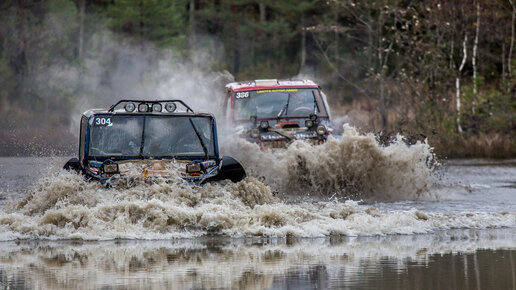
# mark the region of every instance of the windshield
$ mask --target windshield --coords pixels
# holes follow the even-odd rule
[[[211,119],[207,117],[173,116],[123,115],[118,116],[102,115],[90,119],[90,135],[88,155],[94,157],[110,157],[114,156],[135,157],[187,156],[210,156],[214,154],[214,142]]]
[[[234,116],[234,120],[249,120],[251,116],[255,115],[260,118],[295,117],[307,117],[313,113],[326,115],[320,98],[316,89],[273,89],[250,91],[235,92]]]

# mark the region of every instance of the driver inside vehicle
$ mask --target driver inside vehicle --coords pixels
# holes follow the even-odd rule
[[[195,133],[191,129],[190,131],[186,131],[178,138],[176,142],[175,147],[178,152],[185,153],[199,153],[204,152],[204,151],[199,139]]]
[[[308,115],[314,111],[314,95],[310,92],[298,92],[300,93],[291,94],[289,102],[288,115],[300,116]]]
[[[172,142],[173,146],[172,150],[177,153],[200,153],[204,154],[204,151],[198,136],[196,134],[190,122],[183,122],[175,128],[175,132],[172,133]],[[202,136],[202,127],[194,120],[192,121],[196,126],[196,128]]]

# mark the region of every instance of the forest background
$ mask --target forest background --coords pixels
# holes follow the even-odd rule
[[[106,107],[120,98],[180,98],[197,103],[198,107],[218,110],[226,82],[263,78],[310,78],[319,83],[328,96],[338,122],[348,122],[366,132],[376,132],[381,140],[401,132],[409,141],[427,139],[439,155],[445,157],[516,157],[516,89],[515,26],[516,6],[513,0],[483,1],[413,1],[379,0],[358,1],[258,0],[175,0],[2,0],[0,4],[0,155],[68,154],[77,151],[77,123],[81,112],[90,107]],[[200,95],[202,102],[193,99]]]

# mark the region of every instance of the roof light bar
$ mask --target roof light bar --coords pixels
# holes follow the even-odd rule
[[[167,112],[172,112],[176,111],[178,103],[182,105],[186,110],[186,112],[194,113],[193,109],[186,104],[186,103],[181,100],[177,99],[171,100],[121,100],[116,103],[109,108],[107,112],[113,112],[119,104],[125,104],[124,109],[128,112],[132,112],[138,109],[138,112],[150,112],[150,109],[155,112],[162,112],[164,107]]]
[[[149,106],[145,103],[140,103],[138,106],[138,111],[141,112],[148,112],[149,108]]]
[[[159,103],[154,103],[156,104],[152,104],[152,111],[155,112],[162,112],[162,105]]]
[[[175,103],[166,103],[165,106],[166,111],[170,112],[174,112],[176,110],[177,106],[176,107]]]
[[[133,103],[126,103],[126,105],[124,107],[127,112],[133,112],[136,108],[135,104]]]

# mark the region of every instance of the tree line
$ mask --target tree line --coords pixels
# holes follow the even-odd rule
[[[442,155],[503,157],[516,156],[516,119],[515,22],[516,8],[513,0],[499,1],[480,0],[424,1],[374,0],[362,1],[332,0],[286,0],[282,1],[264,0],[178,0],[174,1],[158,0],[7,0],[0,3],[0,118],[0,151],[5,154],[18,152],[12,145],[17,142],[49,143],[65,148],[70,142],[69,124],[73,121],[69,113],[87,96],[117,93],[105,80],[113,81],[113,70],[129,60],[119,57],[125,47],[131,46],[134,55],[158,52],[143,60],[147,65],[136,73],[136,81],[149,86],[159,81],[152,68],[162,51],[174,51],[169,62],[182,62],[186,60],[212,71],[228,71],[238,80],[261,78],[311,78],[319,82],[338,111],[360,127],[387,135],[392,132],[401,132],[420,139],[426,138]],[[89,84],[94,66],[102,68],[95,85]],[[196,63],[200,49],[209,55]]]

